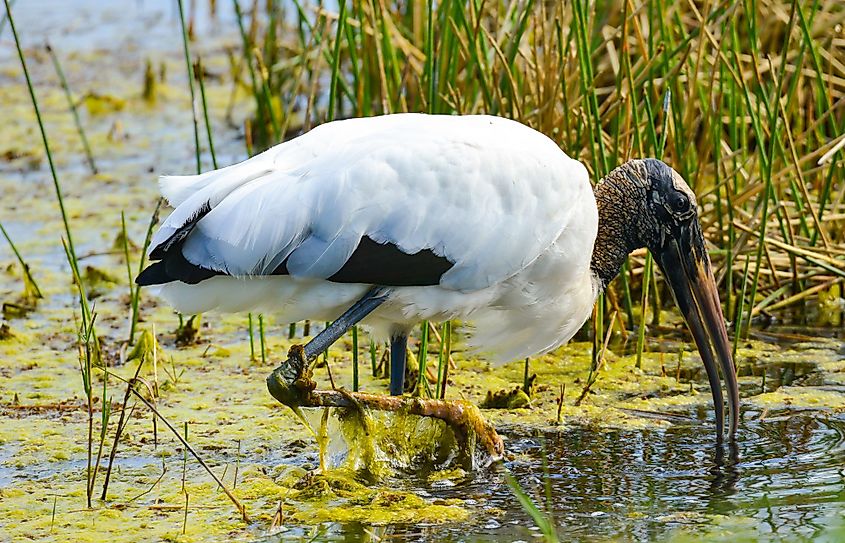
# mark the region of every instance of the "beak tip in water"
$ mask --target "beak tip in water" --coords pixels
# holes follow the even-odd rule
[[[739,397],[736,372],[715,282],[706,252],[682,251],[677,243],[672,243],[659,253],[657,260],[669,283],[675,298],[692,334],[705,367],[713,398],[719,443],[723,441],[725,430],[724,398],[719,374],[721,373],[727,392],[728,414],[729,419],[728,440],[735,442],[739,418]],[[700,244],[703,251],[703,239]]]

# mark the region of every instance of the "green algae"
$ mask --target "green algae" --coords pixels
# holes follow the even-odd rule
[[[298,522],[365,522],[372,525],[419,522],[433,523],[462,521],[470,514],[459,499],[448,500],[425,499],[412,492],[396,490],[362,483],[357,479],[360,475],[345,469],[335,469],[319,475],[308,471],[289,488],[285,488],[285,498],[288,503],[297,503],[292,509],[291,518]]]
[[[383,479],[390,475],[429,471],[451,467],[451,463],[463,463],[465,456],[472,454],[472,450],[466,450],[472,443],[460,443],[454,431],[444,421],[401,412],[394,413],[366,412],[358,410],[340,410],[348,412],[340,416],[340,433],[347,449],[347,456],[343,465],[348,469],[363,473],[374,480]]]
[[[773,392],[756,395],[748,400],[749,404],[766,409],[789,408],[794,409],[805,408],[817,410],[823,409],[830,410],[845,410],[845,395],[841,388],[829,389],[822,387],[804,386],[798,387],[784,386]]]
[[[449,467],[456,450],[455,435],[442,423],[408,414],[384,415],[338,409],[327,428],[329,465],[320,473],[314,437],[268,395],[263,380],[272,367],[250,361],[245,316],[204,316],[203,333],[185,342],[177,331],[178,318],[145,293],[141,304],[145,330],[126,360],[148,360],[155,351],[158,367],[145,362],[141,377],[159,385],[158,409],[176,425],[189,423],[191,442],[246,505],[254,521],[245,525],[213,482],[189,460],[185,475],[189,506],[183,535],[182,450],[176,439],[154,426],[150,414],[136,405],[122,436],[109,498],[85,509],[86,420],[75,351],[74,301],[59,242],[60,221],[54,204],[35,183],[4,183],[3,209],[26,235],[17,237],[44,289],[45,299],[36,310],[0,326],[0,356],[4,362],[0,384],[0,530],[13,540],[68,541],[195,541],[250,540],[266,535],[280,501],[286,525],[313,525],[320,522],[360,522],[369,525],[416,523],[466,523],[477,514],[477,505],[450,498],[426,497],[393,481],[420,470],[427,484],[460,483],[470,475],[460,467]],[[37,91],[46,108],[58,164],[62,169],[72,227],[92,259],[90,280],[99,284],[98,323],[115,374],[130,379],[136,365],[120,366],[118,353],[128,328],[124,292],[125,262],[113,250],[123,208],[131,238],[142,239],[157,195],[156,174],[184,172],[186,91],[179,80],[156,83],[155,101],[144,95],[141,80],[116,76],[103,67],[108,93],[85,95],[91,115],[86,119],[94,153],[110,159],[108,174],[92,176],[73,169],[81,149],[59,88],[45,83]],[[567,385],[561,411],[563,427],[586,425],[598,432],[635,429],[664,430],[677,422],[673,415],[708,406],[710,399],[697,355],[691,353],[675,366],[680,343],[651,341],[640,369],[620,341],[613,341],[600,376],[581,406],[572,405],[590,370],[590,344],[577,342],[531,361],[538,378],[530,402],[484,413],[496,423],[525,433],[554,428],[560,385]],[[840,342],[820,340],[785,348],[761,342],[743,342],[737,356],[745,406],[762,411],[769,409],[841,411],[845,369]],[[16,179],[34,179],[44,165],[41,144],[31,136],[32,112],[17,82],[21,72],[13,66],[3,66],[0,95],[7,121],[0,135],[0,152]],[[451,371],[447,396],[481,403],[490,391],[504,391],[523,402],[516,392],[522,380],[522,361],[496,367],[456,345],[452,352],[458,367]],[[688,513],[661,517],[658,522],[708,524],[697,535],[734,540],[753,539],[756,521],[748,517]],[[351,345],[343,340],[328,351],[337,383],[351,387]],[[268,314],[267,360],[279,360],[290,346],[284,327]],[[16,299],[23,287],[19,274],[0,276],[2,300]],[[211,108],[223,111],[230,88],[208,81]],[[70,59],[68,73],[102,65],[101,53]],[[362,374],[361,390],[386,393],[387,381]],[[241,157],[238,135],[224,132],[220,148]],[[798,368],[798,383],[781,387],[781,369],[790,363]],[[137,74],[147,73],[140,59],[129,58],[126,65]],[[181,58],[162,60],[172,74],[179,74]],[[110,376],[108,388],[120,397],[124,383]],[[677,540],[694,539],[693,528],[677,532]],[[818,379],[812,386],[799,383],[802,375]],[[823,304],[835,304],[835,296],[826,292]],[[97,415],[104,399],[96,398]],[[320,387],[329,383],[320,373]],[[219,59],[203,57],[211,65]],[[661,322],[673,322],[670,313]]]
[[[119,281],[114,275],[106,271],[90,265],[86,265],[83,270],[81,278],[84,285],[86,294],[89,299],[93,299],[101,297],[105,292],[115,287]]]
[[[2,323],[0,326],[0,341],[7,341],[15,338],[15,335],[8,323]]]
[[[180,316],[180,323],[175,332],[175,341],[178,346],[185,346],[198,343],[200,340],[200,333],[202,322],[202,315],[192,315],[185,319]]]
[[[479,403],[479,407],[483,409],[514,409],[526,407],[530,405],[531,399],[528,394],[524,391],[522,387],[518,386],[509,390],[505,389],[494,392],[488,391],[486,397]]]

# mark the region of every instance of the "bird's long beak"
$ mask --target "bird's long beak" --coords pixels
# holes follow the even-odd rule
[[[711,346],[715,347],[716,355],[727,390],[730,422],[729,439],[734,440],[739,418],[739,397],[735,366],[732,360],[731,351],[715,282],[699,225],[694,219],[678,239],[668,239],[660,250],[655,252],[655,257],[670,285],[677,303],[691,331],[706,369],[713,398],[719,441],[724,435],[724,404],[717,366]]]

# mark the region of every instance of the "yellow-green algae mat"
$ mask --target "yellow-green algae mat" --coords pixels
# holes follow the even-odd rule
[[[388,463],[369,458],[363,449],[355,449],[344,465],[322,472],[307,460],[318,447],[288,410],[268,396],[262,377],[270,368],[249,361],[248,346],[236,343],[225,347],[205,344],[174,352],[172,363],[164,353],[159,358],[159,409],[169,420],[188,423],[188,440],[212,466],[245,505],[251,521],[245,525],[213,481],[182,450],[178,443],[159,425],[157,446],[149,414],[142,407],[134,411],[129,428],[123,433],[107,501],[96,500],[92,510],[85,509],[87,417],[79,393],[80,381],[73,349],[50,351],[36,349],[31,335],[13,330],[12,337],[0,343],[0,354],[6,362],[2,404],[0,489],[3,531],[15,540],[19,538],[134,541],[142,535],[145,539],[214,540],[238,535],[244,537],[264,533],[280,524],[309,525],[324,521],[360,521],[371,524],[460,521],[469,515],[458,500],[427,499],[385,486],[365,484],[358,470],[346,469],[346,464],[366,469],[369,478],[384,476]],[[394,460],[409,459],[421,450],[441,442],[442,425],[426,424],[417,417],[399,417],[385,426],[404,438],[395,440]],[[269,459],[268,463],[242,461],[239,456]],[[123,387],[111,389],[112,399],[122,397]],[[131,374],[131,364],[112,371]],[[150,383],[157,381],[149,370],[142,375]]]
[[[86,509],[87,414],[83,397],[73,318],[65,306],[72,288],[65,276],[43,272],[38,276],[48,301],[26,316],[8,321],[0,345],[0,536],[10,540],[103,541],[169,540],[190,541],[249,540],[290,527],[313,526],[322,522],[359,522],[365,525],[478,523],[507,513],[481,503],[421,495],[410,485],[396,484],[423,468],[430,483],[462,483],[468,474],[451,464],[457,447],[443,424],[409,415],[372,415],[369,439],[361,439],[359,422],[342,411],[332,413],[326,430],[328,470],[319,470],[318,443],[292,412],[269,396],[264,379],[290,347],[286,327],[267,318],[266,364],[251,356],[243,316],[204,316],[199,342],[182,348],[175,345],[176,316],[147,296],[141,311],[145,318],[138,337],[159,339],[155,362],[146,360],[140,376],[158,390],[157,409],[182,432],[187,423],[188,440],[244,505],[250,521],[246,523],[218,487],[160,423],[154,430],[152,413],[130,399],[130,423],[121,437],[107,499],[100,500],[106,460],[100,465],[92,509]],[[516,428],[512,435],[585,424],[596,432],[669,427],[678,417],[672,413],[709,412],[709,397],[699,358],[689,345],[653,338],[650,350],[665,349],[667,353],[647,353],[638,368],[635,356],[614,354],[625,346],[614,341],[583,403],[574,405],[589,378],[591,344],[578,341],[530,362],[530,372],[537,375],[529,405],[521,408],[485,410],[485,416],[499,427]],[[826,384],[845,384],[845,365],[838,342],[819,339],[787,349],[756,341],[740,343],[737,357],[745,406],[762,411],[786,408],[806,408],[839,412],[845,409],[845,395],[817,386],[779,386],[764,393],[759,370],[773,363],[805,365],[825,374]],[[499,391],[512,391],[521,385],[525,366],[519,361],[496,368],[464,351],[457,341],[446,396],[480,404]],[[120,307],[121,287],[103,284],[97,319],[109,360],[116,360],[126,321],[111,307]],[[338,387],[352,384],[351,340],[346,336],[329,350],[329,362]],[[106,438],[104,457],[110,448],[126,384],[112,376],[107,389],[113,412]],[[1,275],[11,301],[23,283],[19,268],[6,264]],[[361,390],[385,394],[386,379],[372,379],[362,351]],[[134,374],[138,360],[108,370],[126,380]],[[313,428],[320,428],[323,411],[311,409],[308,417]],[[318,368],[316,378],[323,388],[330,386],[325,368]],[[118,277],[121,263],[114,258],[104,271]],[[102,400],[95,403],[95,453]],[[103,372],[95,371],[95,394],[101,397]],[[715,525],[731,523],[705,515]]]
[[[31,265],[46,298],[33,313],[13,315],[0,329],[0,541],[207,541],[250,540],[292,526],[311,526],[324,521],[359,521],[366,525],[421,523],[459,525],[465,534],[503,512],[482,503],[432,497],[405,490],[401,480],[419,475],[394,469],[425,467],[429,484],[461,483],[468,474],[448,463],[456,447],[443,425],[408,415],[373,415],[372,440],[361,440],[354,420],[341,421],[335,412],[327,428],[329,470],[319,472],[318,444],[291,412],[268,396],[264,378],[288,350],[285,323],[269,323],[265,365],[251,358],[244,316],[204,316],[200,343],[182,348],[174,346],[175,315],[144,294],[141,329],[156,334],[163,345],[154,371],[148,360],[140,376],[158,389],[157,409],[182,432],[187,424],[188,441],[245,506],[251,520],[246,524],[227,498],[174,437],[138,403],[119,442],[107,499],[100,500],[106,460],[97,476],[92,509],[86,508],[86,459],[88,455],[88,423],[76,348],[75,299],[59,241],[62,228],[55,201],[43,184],[47,177],[43,154],[17,60],[9,56],[0,93],[5,112],[0,148],[8,166],[4,192],[4,223],[18,223],[11,235]],[[158,173],[188,173],[192,167],[192,138],[181,46],[176,36],[171,52],[156,60],[171,80],[159,84],[157,101],[145,99],[141,92],[142,57],[120,39],[110,40],[116,51],[75,51],[64,56],[65,68],[76,91],[99,90],[83,99],[89,139],[105,174],[80,174],[79,143],[49,62],[33,62],[32,68],[65,192],[65,203],[78,245],[89,253],[119,252],[86,260],[86,281],[96,281],[98,331],[111,362],[126,336],[126,271],[115,241],[123,209],[130,232],[133,266],[157,195],[154,179]],[[526,433],[587,424],[592,432],[669,427],[674,413],[707,412],[710,395],[700,373],[700,362],[689,346],[679,361],[680,344],[652,341],[651,350],[666,349],[666,354],[647,354],[638,368],[634,356],[617,356],[615,342],[584,402],[574,405],[589,375],[590,345],[578,342],[531,361],[530,372],[538,374],[530,402],[516,392],[504,403],[522,408],[484,411],[492,423]],[[516,362],[495,369],[457,347],[446,396],[479,404],[500,391],[514,391],[523,381],[523,364]],[[737,352],[740,369],[773,361],[809,364],[825,374],[826,382],[845,385],[845,366],[837,342],[818,341],[786,350],[757,342],[743,343]],[[843,394],[820,387],[787,385],[762,394],[760,374],[750,371],[741,377],[745,405],[762,413],[787,407],[840,413],[845,407]],[[16,302],[25,280],[9,252],[0,253],[0,302]],[[329,359],[338,386],[352,386],[350,344],[347,337],[331,349]],[[747,533],[756,529],[756,519],[695,513],[696,520],[707,520],[734,542],[737,525]],[[112,376],[106,394],[113,408],[103,452],[108,455],[126,384]],[[230,85],[207,83],[211,111],[227,109]],[[96,453],[102,404],[102,372],[95,371],[94,441]],[[218,129],[215,143],[230,156],[242,156],[242,142]],[[202,57],[209,69],[225,74],[227,62],[221,47]],[[361,390],[386,393],[386,381],[370,377],[361,367]],[[125,379],[133,375],[137,361],[108,369]],[[320,428],[322,411],[308,414],[313,427]],[[325,374],[317,373],[321,388],[329,386]]]
[[[11,320],[7,337],[0,342],[3,380],[0,386],[0,502],[2,535],[13,540],[100,541],[249,539],[290,526],[352,521],[373,525],[399,523],[451,523],[469,520],[476,505],[421,496],[383,480],[395,466],[413,467],[415,459],[428,458],[431,466],[443,461],[451,446],[442,425],[407,415],[377,416],[372,430],[383,452],[393,442],[392,457],[379,463],[355,435],[356,421],[343,421],[327,428],[334,438],[327,448],[351,449],[337,456],[340,462],[321,473],[318,466],[317,443],[293,415],[269,396],[263,379],[273,366],[251,360],[241,317],[207,318],[201,343],[183,348],[174,347],[172,330],[161,331],[155,372],[148,362],[140,376],[158,386],[158,410],[181,430],[187,422],[188,440],[245,505],[251,521],[245,524],[218,487],[160,424],[155,435],[151,415],[142,405],[131,412],[131,421],[121,438],[107,500],[95,499],[92,510],[85,507],[87,425],[72,325],[44,308],[39,319]],[[634,357],[608,354],[589,395],[579,407],[572,405],[589,373],[590,345],[575,343],[531,362],[530,369],[538,375],[530,405],[521,409],[484,411],[495,424],[538,429],[556,425],[561,384],[566,386],[559,424],[589,424],[597,430],[671,425],[661,413],[707,405],[706,385],[678,378],[699,371],[697,355],[647,354],[638,368]],[[522,362],[497,368],[457,350],[447,394],[479,403],[492,391],[515,388],[522,381]],[[737,360],[765,361],[767,357],[811,363],[838,376],[845,363],[831,356],[830,345],[786,351],[751,341],[740,347]],[[844,395],[803,387],[782,387],[774,392],[756,395],[744,401],[765,408],[800,405],[838,410],[845,409]],[[329,358],[336,383],[351,384],[351,346],[346,338],[330,349]],[[290,344],[276,332],[268,337],[267,360],[279,360]],[[115,417],[126,386],[113,377],[108,391]],[[383,393],[387,383],[361,370],[362,389]],[[147,303],[148,321],[176,324],[166,310]],[[429,470],[431,479],[461,479],[465,475],[460,469]],[[110,370],[128,379],[134,372],[136,361]],[[747,391],[760,386],[760,377],[751,375],[740,378]],[[105,443],[108,450],[113,436],[113,421]],[[313,424],[319,425],[320,412],[310,415]],[[100,473],[95,495],[99,495],[103,478]],[[101,401],[98,397],[95,418],[99,418]]]

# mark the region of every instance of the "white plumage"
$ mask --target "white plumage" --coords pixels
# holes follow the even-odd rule
[[[310,319],[335,321],[270,374],[267,388],[280,400],[278,385],[286,370],[312,361],[357,322],[369,324],[378,335],[390,338],[390,394],[399,395],[404,391],[408,331],[421,320],[465,319],[475,323],[470,343],[502,362],[550,350],[569,340],[587,319],[597,295],[617,274],[631,251],[644,246],[653,254],[694,337],[711,386],[719,438],[724,434],[724,403],[719,372],[727,384],[731,440],[739,422],[739,391],[727,333],[693,193],[680,175],[658,159],[632,160],[612,170],[592,190],[584,166],[566,156],[549,138],[523,125],[497,117],[403,114],[328,123],[239,164],[197,176],[161,178],[161,191],[175,208],[151,242],[151,264],[135,280],[140,285],[157,285],[162,296],[183,313],[257,311],[277,313],[283,322]]]
[[[401,114],[328,123],[239,164],[196,176],[162,177],[161,192],[175,208],[155,235],[151,246],[154,250],[204,209],[210,207],[185,238],[182,253],[190,263],[227,274],[215,276],[193,285],[175,281],[159,286],[160,295],[183,313],[254,311],[275,312],[285,322],[335,319],[371,288],[370,284],[335,283],[325,280],[342,268],[363,237],[394,245],[409,255],[428,249],[454,263],[435,286],[393,286],[390,298],[363,321],[382,335],[403,333],[422,320],[467,319],[475,323],[470,343],[504,361],[547,351],[569,340],[589,316],[598,288],[589,268],[598,224],[596,202],[584,167],[561,151],[551,139],[517,122],[491,116],[437,116]],[[290,275],[267,275],[284,262]]]

